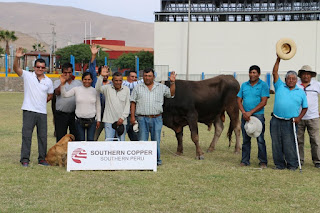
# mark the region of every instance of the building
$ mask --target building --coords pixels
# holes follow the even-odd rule
[[[169,70],[175,70],[180,78],[187,78],[186,73],[190,73],[189,80],[194,75],[200,76],[202,72],[209,77],[219,74],[246,73],[247,79],[248,68],[255,63],[261,67],[262,73],[271,72],[276,58],[276,44],[279,39],[288,37],[293,39],[297,46],[297,54],[290,60],[281,62],[280,71],[297,70],[304,64],[310,65],[316,71],[320,71],[320,1],[316,0],[243,0],[190,0],[190,10],[188,0],[161,0],[161,11],[155,13],[154,63],[156,68],[162,66],[167,66]]]

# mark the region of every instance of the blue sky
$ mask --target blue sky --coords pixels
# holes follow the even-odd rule
[[[161,0],[21,0],[17,1],[9,0],[0,0],[0,2],[26,2],[42,4],[64,6],[70,6],[87,10],[97,12],[108,15],[121,17],[140,21],[147,22],[154,22],[154,12],[160,10],[160,4]]]

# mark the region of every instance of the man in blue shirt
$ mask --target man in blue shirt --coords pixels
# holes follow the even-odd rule
[[[261,121],[262,125],[262,131],[260,135],[257,139],[258,147],[258,158],[260,162],[259,164],[261,168],[267,168],[267,155],[265,142],[264,138],[265,124],[264,111],[264,107],[267,103],[267,99],[269,98],[269,89],[267,84],[259,78],[261,72],[259,66],[254,65],[249,68],[249,78],[250,80],[242,84],[239,92],[237,95],[237,100],[239,108],[242,113],[241,125],[243,138],[242,151],[242,158],[240,166],[246,166],[250,165],[251,139],[247,134],[244,128],[245,122],[250,120],[250,116],[255,116]]]
[[[298,167],[298,160],[293,127],[293,122],[296,126],[300,121],[307,111],[308,107],[307,100],[305,92],[296,86],[297,80],[297,73],[294,71],[288,71],[285,78],[285,83],[280,80],[278,72],[280,59],[278,56],[273,69],[273,75],[275,91],[275,96],[274,107],[271,121],[270,122],[270,131],[272,142],[272,150],[275,169],[283,169],[296,170]]]

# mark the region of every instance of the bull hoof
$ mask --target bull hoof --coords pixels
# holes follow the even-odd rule
[[[184,154],[181,152],[176,152],[175,155],[178,156],[182,156]]]
[[[202,155],[200,156],[196,156],[196,160],[204,160],[204,156]]]
[[[214,148],[209,148],[207,151],[207,153],[210,153],[214,151],[216,149]]]

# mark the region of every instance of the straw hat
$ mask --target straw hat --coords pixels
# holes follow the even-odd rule
[[[256,117],[254,116],[250,116],[250,120],[245,123],[244,127],[247,134],[250,137],[256,138],[259,137],[262,131],[262,124],[260,120]]]
[[[308,65],[303,65],[299,71],[298,72],[298,77],[300,77],[300,79],[303,72],[307,72],[311,73],[311,77],[316,77],[317,73],[311,70],[313,69]]]
[[[279,57],[280,58],[284,60],[288,60],[292,58],[296,53],[297,48],[295,43],[292,39],[288,38],[283,38],[279,40],[276,45],[276,52]]]

